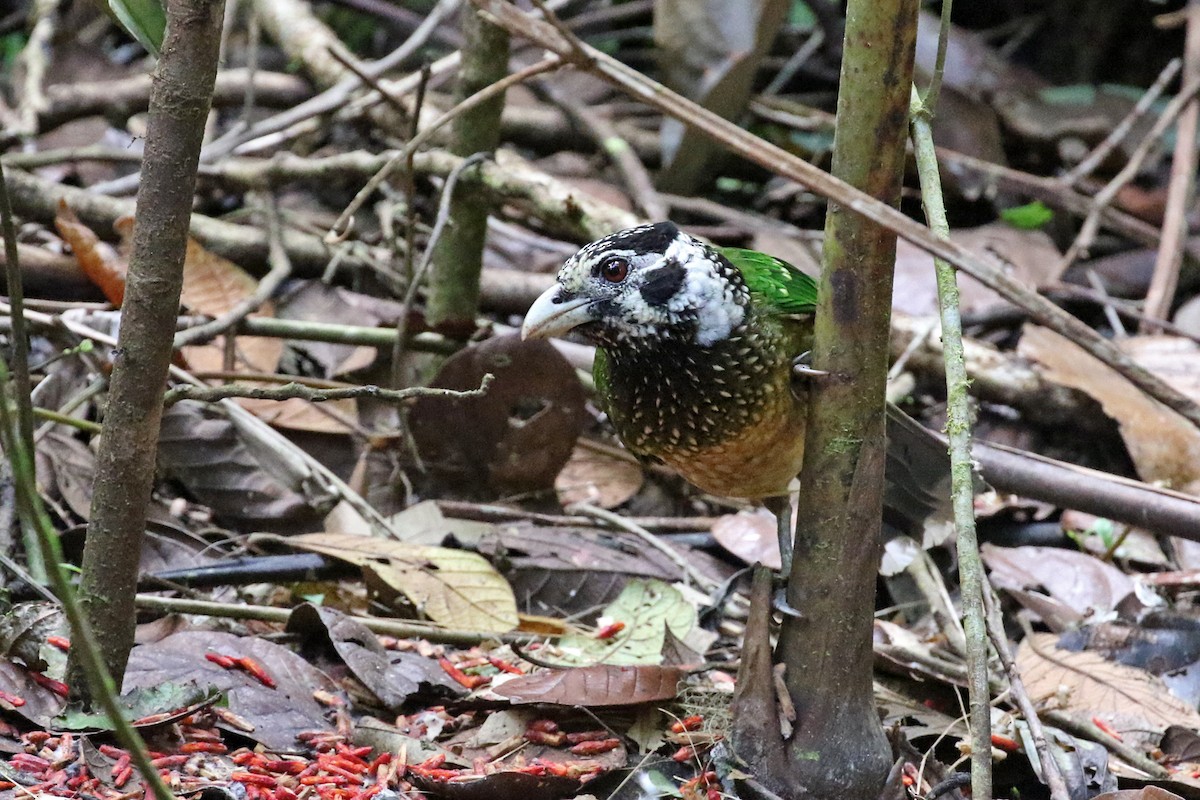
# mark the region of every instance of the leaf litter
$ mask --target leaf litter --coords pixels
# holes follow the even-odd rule
[[[634,219],[579,186],[635,209],[640,202],[591,147],[551,128],[550,116],[507,137],[528,151],[496,160],[514,180],[489,229],[483,304],[492,314],[449,359],[420,349],[448,340],[405,302],[394,196],[356,221],[362,236],[320,271],[301,262],[280,294],[252,310],[247,325],[275,320],[338,327],[345,340],[228,333],[185,349],[178,362],[214,386],[229,382],[276,386],[280,378],[317,385],[389,384],[473,390],[491,375],[482,398],[425,397],[399,408],[368,397],[314,403],[238,398],[258,419],[288,433],[296,450],[265,448],[245,419],[222,406],[187,401],[169,406],[158,448],[160,475],[142,555],[142,587],[173,601],[187,580],[173,586],[154,575],[218,570],[218,589],[187,592],[226,604],[287,609],[286,619],[190,614],[140,619],[125,685],[126,706],[177,795],[218,792],[245,800],[357,800],[392,793],[466,798],[551,798],[617,792],[618,776],[633,769],[647,793],[711,799],[723,788],[710,755],[729,727],[728,704],[747,616],[739,567],[777,561],[772,520],[697,494],[618,449],[579,372],[590,365],[590,351],[522,342],[507,328],[550,276],[526,270],[552,265],[604,226],[586,215],[600,208],[623,225]],[[1005,497],[980,498],[988,566],[1010,629],[1027,692],[1046,717],[1055,757],[1078,775],[1083,794],[1105,800],[1165,800],[1200,795],[1200,642],[1196,636],[1194,543]],[[983,394],[979,406],[982,435],[1192,492],[1196,486],[1195,430],[1042,328],[1014,324],[1015,309],[967,279],[963,309],[1001,370],[1029,358],[1037,378],[1097,402],[1074,406],[1081,430],[1098,431],[1101,407],[1120,436],[1085,435]],[[65,709],[64,653],[71,646],[51,605],[23,602],[8,609],[0,627],[0,787],[19,795],[110,799],[140,796],[128,754],[114,746],[101,718]],[[1037,178],[1071,168],[1130,109],[1147,77],[1128,67],[1129,86],[1052,86],[971,32],[954,28],[941,135],[956,149]],[[886,722],[928,758],[913,760],[912,797],[932,786],[915,764],[938,762],[953,770],[966,737],[960,656],[931,610],[934,594],[954,599],[946,547],[912,545],[885,579],[876,625],[877,701]],[[1096,287],[1116,298],[1142,295],[1154,253],[1138,242],[1098,242],[1088,261],[1063,264],[1069,187],[1031,198],[964,160],[946,162],[949,195],[971,221],[954,235],[1014,276],[1053,295],[1065,286]],[[694,36],[679,42],[683,10],[665,3],[640,29],[601,28],[635,38],[658,25],[665,47],[714,46],[714,63],[676,63],[715,109],[732,97],[747,105],[758,130],[817,161],[829,145],[828,112],[788,103],[829,91],[829,47],[810,49],[812,70],[792,74],[800,93],[757,96],[747,68],[774,74],[817,23],[789,17],[785,43],[769,54],[755,50],[771,18],[743,14],[687,15]],[[726,175],[697,207],[680,196],[672,217],[727,244],[758,244],[814,267],[821,208],[797,186]],[[78,286],[80,273],[99,289],[87,298],[123,303],[126,250],[116,217],[98,222],[93,207],[60,203],[55,211],[27,210],[21,244],[71,272],[72,280],[30,285]],[[38,433],[38,480],[70,551],[90,513],[95,436],[58,424]],[[103,403],[88,388],[106,373],[110,354],[54,333],[36,339],[39,404],[84,423],[98,419]],[[221,317],[249,298],[259,286],[263,258],[193,239],[185,266],[184,319]],[[1124,337],[1098,312],[1087,320],[1180,390],[1196,396],[1196,343],[1162,335]],[[1005,701],[993,713],[1000,781],[1011,796],[1039,797],[1027,723]],[[896,310],[926,318],[936,309],[927,256],[900,245]],[[326,229],[336,193],[358,179],[281,191],[294,223],[288,237]],[[586,74],[573,76],[572,90],[620,123],[626,143],[648,163],[663,156],[641,125]],[[132,145],[142,122],[125,108],[83,139],[68,127],[26,140],[35,149],[103,140]],[[1138,218],[1162,222],[1162,157],[1151,154],[1141,182],[1117,194],[1116,206]],[[695,163],[723,166],[707,145],[679,136],[684,156],[664,172],[684,195],[708,190],[697,185]],[[377,505],[382,525],[314,480],[299,447]],[[1093,725],[1169,771],[1163,786],[1142,785],[1145,766],[1093,744],[1077,725]],[[196,204],[199,213],[252,206],[218,164]],[[298,580],[278,581],[252,567],[281,550],[323,554]],[[104,162],[40,168],[53,178],[89,184],[118,177],[121,167]],[[417,177],[417,243],[423,242],[441,175]],[[940,376],[912,366],[913,398],[936,413]],[[114,333],[112,312],[81,306],[60,319]],[[101,57],[94,47],[86,70],[140,79],[141,66]],[[523,180],[565,201],[565,212],[550,211],[512,188]],[[340,129],[328,150],[369,154],[369,137]],[[400,349],[376,338],[401,324],[415,337]],[[466,502],[471,519],[441,513],[433,499]],[[627,525],[609,526],[585,509],[613,510]],[[49,95],[52,104],[67,94],[71,69]],[[313,89],[297,75],[284,76],[303,98]],[[777,122],[812,112],[804,130]],[[1128,158],[1130,142],[1119,144],[1112,159]]]

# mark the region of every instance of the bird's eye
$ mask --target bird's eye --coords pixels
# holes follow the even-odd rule
[[[605,260],[599,265],[598,272],[599,276],[606,281],[613,283],[619,283],[625,280],[628,275],[630,266],[627,259],[620,257],[612,257]]]

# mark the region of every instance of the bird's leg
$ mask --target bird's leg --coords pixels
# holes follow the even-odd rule
[[[799,618],[803,615],[787,602],[786,589],[793,556],[793,538],[791,504],[790,495],[786,495],[764,498],[764,505],[777,517],[777,530],[781,562],[781,568],[776,579],[776,588],[772,601],[772,607],[782,614]]]
[[[811,360],[812,356],[811,351],[806,351],[793,359],[792,364],[792,371],[793,377],[800,378],[815,378],[824,377],[829,374],[828,371],[815,369],[811,366]]]
[[[781,561],[780,575],[786,580],[786,576],[790,573],[793,550],[793,539],[791,505],[789,494],[779,495],[763,499],[764,506],[776,516],[778,541]]]

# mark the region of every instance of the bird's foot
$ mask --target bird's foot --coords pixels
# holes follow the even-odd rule
[[[815,369],[811,365],[812,354],[811,351],[806,351],[795,358],[792,362],[792,373],[795,378],[818,378],[830,375],[828,371]]]
[[[772,609],[785,616],[797,619],[803,619],[805,614],[789,604],[787,600],[785,586],[778,586],[774,592],[772,598]]]

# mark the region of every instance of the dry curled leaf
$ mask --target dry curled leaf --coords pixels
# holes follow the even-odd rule
[[[463,550],[419,545],[358,535],[318,533],[287,537],[285,544],[346,561],[362,568],[369,585],[387,601],[403,600],[432,621],[453,629],[493,632],[506,632],[516,627],[518,621],[515,597],[507,581],[481,555]]]
[[[628,666],[598,665],[589,667],[563,670],[548,670],[510,680],[494,687],[493,691],[515,703],[536,703],[594,707],[634,705],[669,700],[677,696],[679,684],[685,673],[678,668],[658,666]]]

